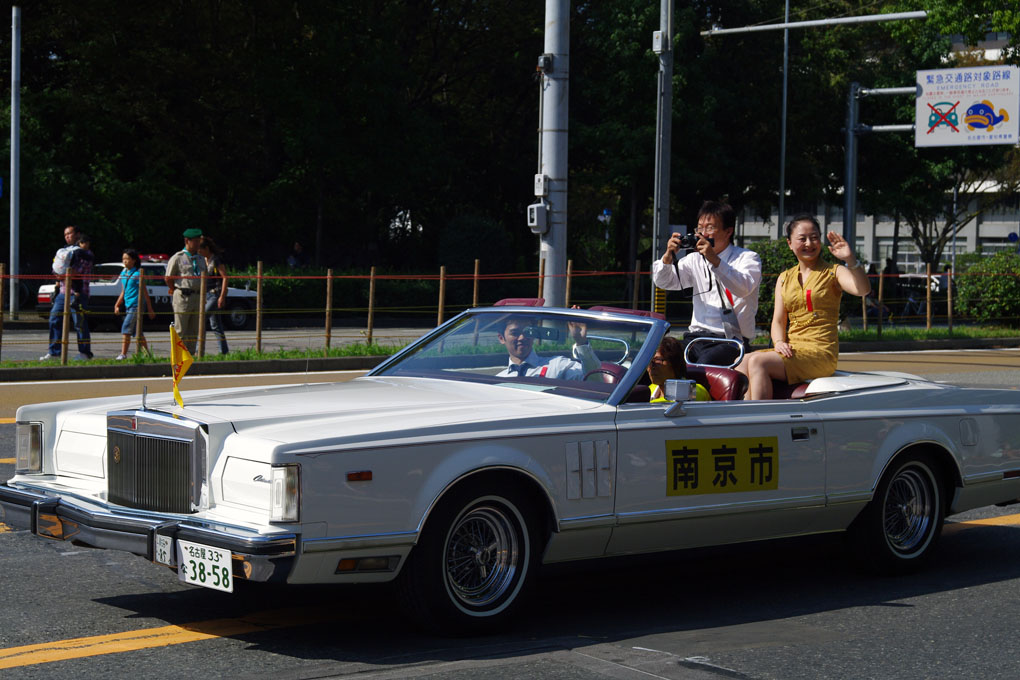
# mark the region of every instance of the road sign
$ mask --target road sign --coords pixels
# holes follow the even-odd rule
[[[916,102],[915,146],[963,146],[1001,144],[1017,144],[1020,139],[1020,67],[997,65],[951,69],[917,71],[918,95]]]

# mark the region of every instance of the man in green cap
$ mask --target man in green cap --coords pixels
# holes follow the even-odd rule
[[[176,253],[169,259],[166,269],[165,281],[171,295],[176,330],[190,353],[195,354],[198,334],[200,299],[200,277],[205,271],[205,259],[198,254],[198,247],[203,234],[201,229],[189,228],[183,232],[184,242],[184,249]]]

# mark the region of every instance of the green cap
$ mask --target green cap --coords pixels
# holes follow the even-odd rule
[[[183,237],[187,239],[198,238],[203,235],[202,230],[198,228],[189,228],[183,232]]]

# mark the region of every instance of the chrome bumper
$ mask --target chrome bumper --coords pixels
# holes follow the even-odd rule
[[[142,556],[154,562],[156,535],[172,538],[175,552],[178,539],[230,550],[233,557],[233,572],[236,577],[254,581],[284,582],[293,567],[296,554],[297,535],[290,533],[267,536],[220,525],[213,528],[194,521],[175,518],[144,517],[85,507],[65,498],[40,492],[0,485],[0,522],[16,529],[27,530],[36,535],[56,540],[63,540],[98,548],[123,550]]]

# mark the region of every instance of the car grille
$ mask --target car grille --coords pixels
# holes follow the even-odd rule
[[[191,513],[196,511],[196,461],[194,440],[148,435],[110,427],[107,431],[107,456],[108,500],[122,506],[144,510],[179,513]]]

